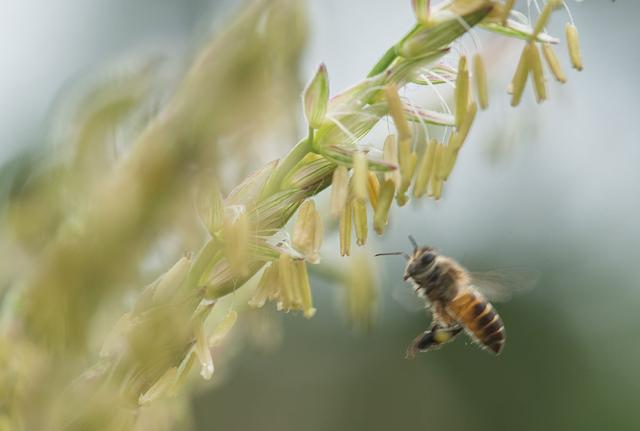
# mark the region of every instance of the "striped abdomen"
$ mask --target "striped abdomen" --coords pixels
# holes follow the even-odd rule
[[[475,338],[479,343],[488,348],[497,354],[501,351],[506,340],[505,332],[503,323],[500,317],[494,309],[491,304],[472,288],[462,288],[448,305],[449,310],[455,317]]]

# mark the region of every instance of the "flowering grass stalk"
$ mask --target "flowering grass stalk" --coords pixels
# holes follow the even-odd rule
[[[479,104],[472,100],[474,81],[481,108],[488,108],[485,71],[479,52],[473,56],[473,78],[465,55],[457,57],[457,70],[448,64],[454,43],[476,26],[526,43],[512,83],[512,105],[518,105],[530,73],[539,102],[547,97],[538,45],[543,44],[543,52],[555,76],[564,78],[548,49],[558,41],[543,30],[558,2],[549,0],[534,26],[519,20],[512,10],[514,2],[490,0],[448,0],[437,5],[415,0],[416,25],[386,52],[361,82],[330,98],[328,69],[322,64],[302,95],[308,132],[283,158],[256,171],[223,197],[219,179],[197,178],[206,190],[197,210],[207,231],[207,239],[195,256],[186,256],[142,291],[131,310],[119,321],[102,350],[103,358],[81,378],[74,392],[78,397],[100,386],[106,400],[116,399],[122,415],[115,415],[104,429],[115,429],[117,424],[134,422],[138,407],[179,393],[193,367],[199,366],[202,377],[210,378],[214,371],[213,346],[219,345],[239,317],[235,312],[212,330],[206,319],[217,310],[217,304],[263,270],[249,304],[257,309],[274,300],[278,310],[300,312],[308,319],[315,314],[307,265],[319,264],[323,232],[322,215],[311,198],[331,186],[331,214],[339,220],[340,255],[349,256],[355,247],[367,243],[370,220],[376,233],[382,234],[389,220],[394,196],[399,207],[407,203],[411,186],[414,199],[428,196],[439,199],[476,117]],[[86,352],[88,324],[111,287],[126,272],[136,267],[153,231],[170,215],[164,210],[194,185],[187,173],[192,163],[218,165],[218,147],[205,144],[219,141],[240,129],[238,118],[246,118],[245,109],[270,103],[273,94],[262,83],[245,79],[230,83],[248,60],[277,74],[270,52],[289,58],[286,66],[296,61],[295,50],[287,51],[280,25],[297,20],[297,3],[289,0],[257,1],[226,34],[220,37],[201,55],[167,109],[142,133],[126,161],[115,167],[105,181],[97,185],[82,220],[80,232],[59,236],[43,255],[41,264],[23,286],[21,316],[26,345],[48,353],[45,371],[62,370],[65,356],[74,351]],[[449,111],[429,111],[400,96],[400,89],[410,84],[437,91],[437,85],[448,83],[456,86],[454,114]],[[351,319],[369,328],[376,296],[371,283],[349,279],[348,303]],[[361,146],[362,139],[385,117],[392,117],[397,133],[386,138],[382,159]],[[571,60],[576,69],[582,69],[575,27],[567,28]],[[207,106],[202,95],[214,95],[217,100],[235,100],[231,107]],[[277,236],[297,213],[291,242]],[[426,135],[427,126],[444,128],[444,143]],[[96,412],[89,407],[70,421],[88,421]],[[264,39],[251,30],[260,22],[265,34],[276,36]],[[13,414],[19,418],[26,412],[26,397]],[[231,52],[226,48],[239,39],[243,52]],[[272,118],[264,118],[256,136],[264,131]],[[48,408],[56,404],[50,393]],[[52,293],[57,302],[47,305]],[[58,317],[60,310],[70,314]]]

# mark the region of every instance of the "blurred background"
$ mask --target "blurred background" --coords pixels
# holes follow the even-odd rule
[[[491,109],[480,114],[441,202],[423,201],[393,210],[390,231],[370,242],[365,254],[409,249],[409,233],[476,271],[522,265],[542,272],[538,288],[497,306],[507,327],[508,341],[504,352],[496,358],[462,338],[440,350],[405,361],[404,350],[413,337],[428,327],[428,315],[407,309],[397,298],[402,288],[403,259],[390,257],[377,260],[379,311],[371,331],[353,331],[346,321],[341,291],[319,275],[311,279],[318,315],[308,321],[299,316],[273,314],[268,322],[278,328],[251,335],[258,341],[245,345],[210,384],[193,394],[191,405],[194,429],[381,430],[393,428],[451,430],[640,429],[640,418],[634,410],[640,400],[640,289],[638,264],[640,237],[640,156],[638,110],[640,51],[632,47],[640,37],[640,29],[634,21],[640,11],[640,2],[570,2],[581,36],[585,71],[570,71],[567,85],[550,84],[549,101],[536,106],[529,88],[520,109],[511,109],[506,91],[521,45],[478,32],[490,77]],[[236,2],[197,0],[58,0],[53,2],[0,0],[0,51],[4,53],[0,73],[0,160],[7,163],[27,149],[36,153],[55,136],[57,120],[66,100],[87,78],[115,65],[161,57],[169,80],[183,69],[203,42],[232,15]],[[307,7],[310,31],[299,74],[302,82],[312,75],[320,62],[327,63],[333,94],[360,80],[384,49],[400,37],[414,22],[409,1],[311,0]],[[327,240],[323,254],[326,261],[338,261],[336,240]],[[552,34],[562,35],[563,19],[558,14],[549,29]],[[270,161],[284,152],[267,147],[259,158]],[[380,143],[384,131],[366,138]],[[566,71],[570,68],[564,52],[561,58]]]

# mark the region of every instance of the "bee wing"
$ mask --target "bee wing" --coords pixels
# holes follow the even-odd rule
[[[479,290],[488,300],[498,302],[504,302],[510,300],[514,294],[518,294],[523,293],[532,289],[537,285],[540,277],[540,272],[538,271],[526,268],[505,268],[503,269],[480,272],[471,272],[472,282],[473,286]]]
[[[417,312],[429,307],[425,304],[425,300],[420,298],[415,292],[413,288],[405,285],[406,286],[398,286],[391,290],[391,294],[392,298],[402,307],[409,312]]]

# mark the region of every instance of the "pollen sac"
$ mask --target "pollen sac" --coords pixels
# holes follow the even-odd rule
[[[356,243],[360,246],[365,245],[367,240],[368,235],[367,214],[366,206],[365,202],[361,201],[357,199],[353,199],[353,219],[356,237]]]
[[[342,212],[346,204],[349,194],[349,177],[347,168],[344,166],[338,166],[334,171],[332,179],[330,209],[333,217],[338,217]]]
[[[355,199],[362,202],[366,201],[367,195],[368,169],[367,160],[365,154],[360,151],[354,153],[353,162],[353,194]]]
[[[453,134],[450,139],[448,144],[445,149],[443,155],[443,159],[441,164],[442,172],[441,176],[444,180],[448,179],[455,165],[460,148],[461,142],[459,145],[460,139],[458,134]]]
[[[294,309],[300,305],[296,293],[295,285],[296,279],[295,268],[293,264],[293,259],[289,256],[285,254],[281,254],[278,261],[278,281],[279,287],[277,309],[283,311],[287,312]]]
[[[483,60],[481,54],[476,54],[473,58],[474,77],[476,86],[476,90],[479,104],[481,109],[485,110],[488,106],[489,102],[488,88],[487,83],[486,72]]]
[[[466,140],[466,139],[475,119],[477,112],[477,103],[473,102],[469,106],[463,122],[460,127],[457,133],[453,134],[458,138],[455,142],[454,149],[458,150]]]
[[[562,83],[566,83],[567,78],[560,64],[559,60],[552,47],[550,43],[544,43],[542,46],[544,57],[552,73],[557,81]]]
[[[404,112],[403,104],[398,93],[395,84],[390,84],[385,87],[385,95],[389,108],[389,113],[393,121],[398,132],[398,140],[401,141],[408,138],[410,139],[412,135],[409,124]],[[399,159],[401,164],[401,146],[399,143]]]
[[[346,312],[350,326],[355,329],[365,331],[370,329],[374,322],[376,316],[378,300],[378,287],[375,280],[375,269],[365,253],[359,253],[350,260],[350,268],[344,274],[344,285]]]
[[[459,128],[464,118],[464,116],[467,112],[470,101],[470,82],[466,56],[462,56],[459,58],[458,69],[458,73],[456,78],[455,99],[455,124],[457,128]]]
[[[278,288],[279,290],[278,262],[272,262],[266,266],[255,292],[249,303],[250,307],[259,308],[263,307],[267,300],[276,300],[279,295]]]
[[[436,168],[434,173],[435,175],[435,179],[440,181],[444,181],[447,176],[448,159],[453,151],[453,145],[448,145],[440,144],[437,151],[437,155]]]
[[[528,49],[529,62],[531,70],[531,75],[533,82],[537,102],[540,103],[546,100],[546,87],[544,74],[541,60],[537,45],[530,41]]]
[[[292,258],[291,263],[292,301],[290,307],[291,310],[298,310],[303,311],[305,317],[309,318],[313,316],[316,310],[313,308],[309,281],[305,262],[302,260],[293,260]]]
[[[388,135],[385,140],[383,147],[383,159],[387,162],[398,166],[398,154],[397,143],[394,135]],[[398,170],[387,172],[384,175],[385,179],[393,180],[397,187],[400,183],[400,174]]]
[[[296,296],[299,303],[299,308],[303,313],[304,317],[308,319],[312,317],[316,314],[316,310],[313,306],[312,296],[306,264],[303,260],[294,260],[295,280],[295,287],[297,291],[297,295]]]
[[[511,83],[512,93],[511,106],[515,107],[519,104],[525,87],[530,68],[529,61],[529,56],[528,52],[530,45],[526,44],[521,54],[520,59]]]
[[[306,260],[312,263],[319,263],[320,260],[318,251],[322,243],[323,235],[323,228],[320,215],[316,209],[315,204],[313,200],[307,200],[303,202],[298,211],[298,216],[294,226],[292,242],[295,249],[304,255]]]
[[[410,152],[404,163],[404,169],[401,169],[401,181],[397,191],[396,198],[397,204],[400,206],[404,206],[408,202],[408,198],[406,193],[411,185],[417,163],[417,154],[414,152]]]
[[[438,344],[442,344],[447,342],[452,339],[453,335],[452,335],[451,331],[445,330],[439,328],[434,331],[433,335],[434,339]]]
[[[329,97],[329,85],[328,74],[325,65],[321,63],[314,77],[305,88],[303,97],[304,101],[305,115],[310,128],[317,129],[321,127],[326,114]]]
[[[572,65],[576,70],[581,71],[583,68],[580,46],[577,28],[574,25],[567,23],[565,27],[565,31],[567,42],[570,58]]]
[[[441,161],[443,153],[444,145],[440,143],[436,144],[434,153],[432,169],[429,177],[427,192],[428,196],[432,197],[434,196],[433,192],[435,187],[435,183],[439,178],[439,173]]]
[[[377,234],[381,235],[384,231],[388,223],[389,212],[395,192],[395,183],[391,180],[385,179],[380,187],[374,214],[374,229]]]
[[[302,311],[305,317],[310,318],[317,312],[313,306],[308,274],[305,260],[293,258],[289,254],[284,253],[279,256],[278,260],[269,264],[263,273],[255,292],[249,303],[250,307],[261,308],[267,300],[276,301],[277,310],[286,312],[295,311]],[[235,321],[235,316],[229,323],[229,317],[224,320],[216,328],[210,339],[209,345],[217,343],[218,338],[224,337]]]
[[[439,199],[441,195],[444,172],[443,168],[441,167],[444,161],[444,145],[438,144],[435,149],[434,162],[432,174],[429,183],[428,195],[432,197],[437,200]]]
[[[436,146],[438,145],[437,140],[431,139],[428,144],[426,150],[423,154],[419,164],[415,184],[413,190],[413,194],[416,198],[420,198],[426,193],[430,178],[432,177],[435,155]]]
[[[349,256],[351,251],[352,227],[353,204],[351,199],[348,199],[346,203],[340,216],[339,223],[339,229],[340,251],[341,256]]]
[[[249,271],[248,261],[249,257],[248,249],[250,237],[249,219],[244,207],[234,206],[236,207],[226,209],[231,210],[232,214],[227,214],[224,219],[223,230],[225,254],[232,272],[235,277],[244,277],[248,275]]]
[[[403,109],[402,102],[398,94],[395,86],[390,84],[385,89],[385,93],[389,106],[389,111],[398,132],[397,156],[400,173],[400,183],[397,189],[397,202],[402,207],[407,201],[406,193],[412,181],[417,161],[417,155],[412,150],[412,135],[411,130]]]
[[[372,210],[376,211],[375,210],[377,206],[379,190],[380,188],[380,183],[376,174],[372,172],[369,172],[368,175],[367,189],[370,203],[371,203]]]
[[[441,198],[443,186],[443,180],[441,179],[435,179],[432,183],[432,193],[433,197],[435,200],[439,200]]]

